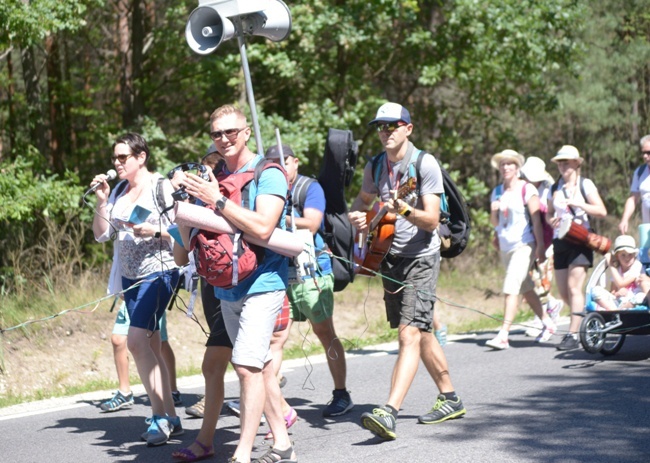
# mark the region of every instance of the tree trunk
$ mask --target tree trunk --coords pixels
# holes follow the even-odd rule
[[[133,115],[132,94],[132,66],[130,45],[131,43],[130,38],[129,17],[130,9],[128,0],[121,0],[117,2],[118,14],[118,32],[120,64],[120,100],[122,104],[122,127],[130,127],[134,119]]]
[[[26,98],[28,105],[28,121],[30,128],[30,134],[31,142],[46,159],[48,150],[46,127],[43,121],[42,113],[41,92],[35,60],[34,48],[30,46],[21,50],[21,61],[23,72],[23,77],[25,86]]]
[[[61,174],[65,172],[65,153],[67,149],[65,130],[65,123],[61,97],[58,93],[62,79],[58,36],[51,34],[45,40],[46,54],[47,87],[49,106],[50,143],[51,163],[55,172]]]
[[[2,152],[0,152],[0,161],[7,157],[12,157],[11,154],[16,145],[16,129],[17,131],[15,116],[15,106],[14,99],[15,89],[13,68],[12,51],[10,50],[7,54],[7,62],[8,84],[7,94],[8,106],[8,121],[7,126],[8,128],[9,144],[8,148],[3,146]],[[5,156],[6,153],[10,156]]]
[[[141,0],[133,0],[132,21],[132,80],[131,84],[133,95],[133,115],[134,121],[137,121],[140,117],[144,115],[144,104],[141,87],[142,83],[144,54],[143,53],[144,41],[146,32],[145,29],[145,18],[143,10],[144,6]]]

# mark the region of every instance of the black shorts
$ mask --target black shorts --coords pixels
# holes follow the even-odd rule
[[[593,252],[589,247],[574,244],[562,239],[553,239],[554,265],[554,270],[560,270],[567,269],[571,266],[583,266],[589,268],[593,267]]]
[[[216,298],[214,291],[214,287],[209,284],[201,277],[201,296],[204,312],[210,333],[206,345],[207,347],[214,346],[226,347],[232,349],[232,344],[226,330],[221,309],[221,305],[220,300]]]

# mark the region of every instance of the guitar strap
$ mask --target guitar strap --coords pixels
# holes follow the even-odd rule
[[[402,179],[410,167],[414,164],[414,159],[419,155],[420,151],[415,149],[413,143],[409,142],[404,158],[402,160],[398,174],[397,184],[394,189],[398,189]],[[382,163],[385,160],[388,169],[391,168],[385,151],[374,157],[372,163],[373,180],[376,186],[379,190],[379,179],[381,175]],[[394,185],[390,184],[392,190]],[[390,178],[390,170],[388,170],[389,173],[389,180]]]

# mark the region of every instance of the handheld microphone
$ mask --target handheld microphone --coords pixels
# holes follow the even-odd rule
[[[117,172],[113,169],[111,169],[106,172],[106,177],[107,175],[106,181],[110,181],[115,179],[117,176]],[[87,190],[84,196],[94,192],[103,182],[98,182]]]

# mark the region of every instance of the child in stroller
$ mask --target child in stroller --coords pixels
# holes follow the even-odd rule
[[[607,262],[606,283],[593,286],[591,293],[592,299],[598,305],[597,310],[619,310],[630,309],[643,303],[645,295],[637,281],[638,277],[643,273],[643,265],[638,259],[639,250],[633,237],[628,235],[621,235],[616,238],[613,251],[605,255],[605,261]]]

